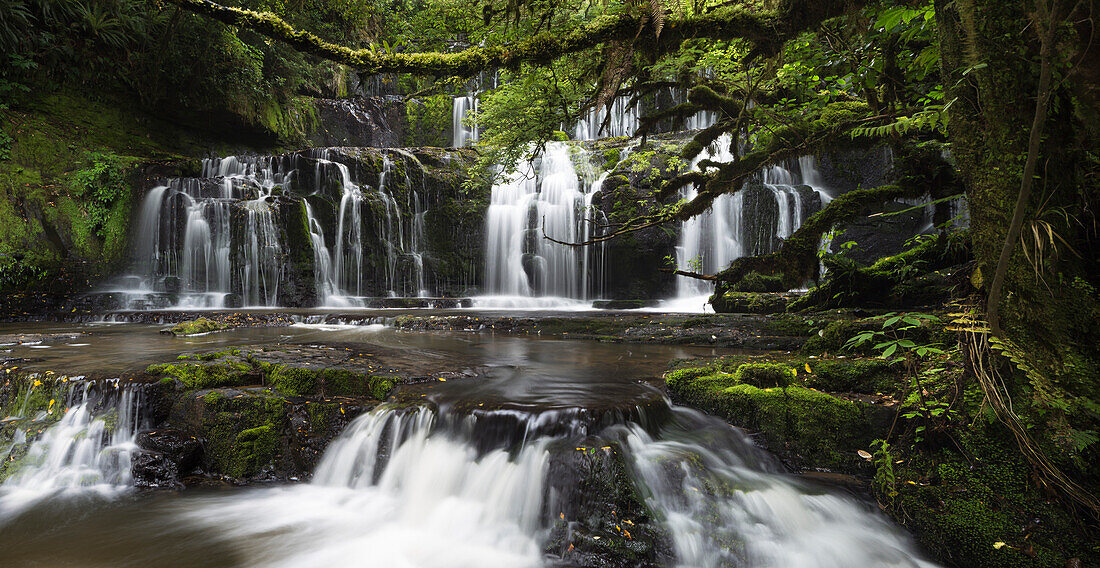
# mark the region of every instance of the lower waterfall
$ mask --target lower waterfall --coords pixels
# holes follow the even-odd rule
[[[66,497],[92,495],[110,497],[131,487],[131,459],[136,449],[135,438],[143,423],[140,412],[143,403],[139,390],[128,388],[120,388],[116,380],[106,382],[74,381],[67,400],[59,400],[51,405],[51,412],[62,414],[60,420],[46,428],[38,438],[28,443],[24,435],[22,444],[14,444],[0,455],[0,460],[14,459],[18,445],[20,450],[18,470],[0,485],[0,527],[9,519],[42,500],[59,495]],[[31,421],[26,425],[32,427],[47,416],[20,417]]]

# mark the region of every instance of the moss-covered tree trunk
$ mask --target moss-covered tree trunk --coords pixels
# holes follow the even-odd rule
[[[1029,1],[971,0],[935,0],[941,39],[942,69],[954,103],[950,111],[950,133],[953,151],[965,184],[970,207],[972,237],[978,268],[974,283],[987,292],[1003,247],[1021,184],[1038,93],[1040,42]],[[1061,238],[1076,248],[1085,248],[1072,223],[1044,216],[1062,207],[1077,211],[1085,198],[1085,154],[1067,94],[1055,93],[1049,118],[1045,122],[1034,188],[1025,210],[1025,238],[1015,243],[1005,276],[1002,311],[1006,336],[1025,337],[1043,329],[1047,339],[1058,341],[1074,314],[1064,312],[1061,305],[1067,296],[1074,296],[1075,311],[1092,302],[1084,288],[1068,295],[1077,275],[1087,275],[1091,260],[1075,260],[1065,244],[1056,238],[1061,254],[1053,270],[1038,274],[1033,265],[1036,255],[1025,255],[1024,246],[1032,246],[1028,233],[1034,220],[1050,220]]]
[[[1100,392],[1097,318],[1100,314],[1096,293],[1097,258],[1089,252],[1096,239],[1090,228],[1097,202],[1096,159],[1089,152],[1096,134],[1084,125],[1081,99],[1070,96],[1078,77],[1073,65],[1089,41],[1067,24],[1070,3],[1051,0],[935,0],[945,86],[955,101],[950,110],[950,140],[970,204],[972,244],[977,266],[973,280],[983,298],[988,296],[1020,193],[1040,89],[1040,34],[1052,20],[1056,47],[1049,61],[1054,70],[1054,86],[1038,149],[1031,194],[1023,204],[1022,237],[1012,241],[1000,299],[999,335],[1015,343],[1049,386],[1038,386],[1034,377],[1019,372],[1006,381],[1017,413],[1049,428],[1036,433],[1041,443],[1051,443],[1059,433],[1095,429],[1095,415],[1050,403],[1055,397],[1067,401],[1096,401]],[[1036,1],[1058,10],[1048,22],[1040,19]],[[1095,478],[1096,467],[1085,467],[1085,477]]]

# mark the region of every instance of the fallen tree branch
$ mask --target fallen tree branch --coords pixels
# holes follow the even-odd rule
[[[660,268],[660,272],[668,273],[680,276],[683,276],[695,279],[709,281],[715,281],[719,278],[715,275],[711,275],[694,272],[668,268]]]

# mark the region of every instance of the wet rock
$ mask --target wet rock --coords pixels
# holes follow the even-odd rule
[[[145,450],[161,454],[178,466],[178,471],[188,473],[198,464],[202,451],[202,444],[199,439],[180,430],[169,428],[162,428],[156,430],[140,433],[135,441],[138,446]]]
[[[661,302],[658,300],[634,299],[625,299],[621,300],[598,300],[593,302],[593,307],[597,309],[621,310],[626,309],[636,309],[656,306]]]
[[[177,429],[166,428],[138,434],[136,443],[140,449],[131,461],[131,473],[137,487],[163,488],[179,488],[183,486],[180,480],[194,470],[200,462],[202,451],[201,440]]]
[[[555,566],[631,568],[668,565],[672,557],[670,542],[638,493],[619,444],[591,438],[579,444],[563,442],[551,448],[550,470],[547,476],[551,498],[546,505],[548,512],[555,520],[545,550]]]
[[[711,304],[717,313],[751,313],[766,314],[785,313],[790,302],[799,297],[799,294],[752,292],[742,292],[730,291],[712,298]]]

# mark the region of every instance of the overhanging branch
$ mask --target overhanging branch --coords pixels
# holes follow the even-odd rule
[[[667,20],[660,34],[639,35],[637,31],[649,25],[648,16],[620,15],[603,15],[568,31],[547,31],[507,45],[471,47],[454,53],[434,52],[392,53],[376,46],[369,49],[354,49],[328,42],[306,31],[296,29],[280,17],[268,12],[258,12],[225,6],[206,0],[166,0],[189,11],[284,42],[297,50],[372,73],[388,72],[456,76],[470,76],[480,71],[498,68],[513,68],[524,62],[543,63],[612,41],[643,41],[659,51],[670,51],[691,38],[743,39],[753,42],[764,52],[775,52],[789,38],[847,10],[865,4],[866,0],[788,0],[777,10],[761,10],[743,6],[728,6],[703,14],[695,14]]]

